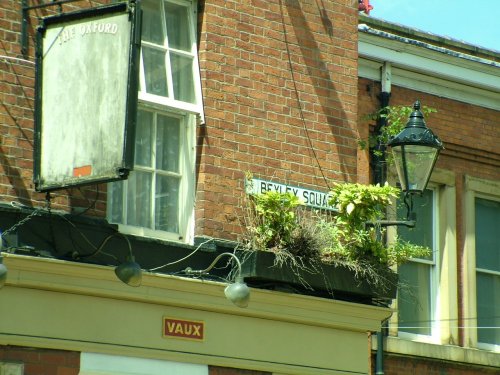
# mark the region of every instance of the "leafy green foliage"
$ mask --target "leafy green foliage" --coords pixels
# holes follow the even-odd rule
[[[254,244],[258,250],[285,247],[290,244],[293,232],[297,228],[296,209],[301,203],[299,199],[291,193],[282,193],[270,191],[262,194],[258,194],[254,196],[254,201],[255,219],[253,224],[249,229],[257,236]]]
[[[366,224],[370,222],[374,223],[384,218],[386,209],[399,194],[399,190],[386,184],[386,186],[345,183],[347,184],[337,184],[332,188],[330,203],[339,210],[332,222],[321,224],[326,228],[330,227],[329,232],[331,236],[328,247],[324,249],[325,255],[330,259],[341,258],[351,261],[361,258],[368,258],[377,263],[388,264],[390,257],[388,253],[389,248],[384,243],[382,236],[383,232],[382,228]]]
[[[381,128],[379,134],[374,134],[367,140],[358,140],[358,144],[361,149],[366,149],[367,146],[371,148],[378,144],[386,145],[390,139],[400,133],[403,129],[408,121],[409,117],[413,110],[413,106],[387,106],[374,113],[367,116],[367,120],[376,120],[379,118],[386,118],[386,125]],[[437,110],[430,107],[424,106],[421,110],[424,116],[437,112]]]
[[[283,251],[295,256],[310,259],[320,259],[325,262],[351,265],[362,273],[370,272],[370,277],[375,278],[374,274],[389,266],[403,263],[412,257],[422,257],[428,255],[430,250],[401,240],[397,237],[388,245],[384,240],[385,229],[375,223],[384,218],[388,207],[399,195],[399,189],[386,185],[382,186],[347,183],[335,184],[330,194],[330,204],[339,209],[335,215],[328,215],[305,209],[300,200],[291,193],[268,192],[252,196],[247,223],[247,232],[244,240],[246,248],[256,250]],[[373,267],[367,272],[367,267]]]

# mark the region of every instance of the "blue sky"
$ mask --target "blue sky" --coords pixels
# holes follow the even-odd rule
[[[442,36],[446,36],[493,50],[500,51],[500,0],[370,0],[370,4],[375,8],[369,14],[373,17],[404,25]]]

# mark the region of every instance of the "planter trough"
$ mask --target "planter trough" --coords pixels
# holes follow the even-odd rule
[[[387,269],[386,284],[376,286],[372,284],[365,278],[356,275],[354,271],[345,266],[319,263],[309,263],[305,262],[303,266],[294,266],[287,263],[275,265],[275,253],[263,251],[241,251],[236,254],[242,261],[242,275],[249,286],[253,287],[284,291],[362,303],[388,306],[396,296],[398,276],[393,272]]]

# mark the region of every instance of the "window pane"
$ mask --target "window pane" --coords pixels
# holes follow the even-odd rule
[[[428,247],[432,249],[433,247],[433,191],[428,189],[420,196],[413,196],[413,212],[416,212],[417,223],[414,228],[398,227],[398,235],[405,240],[415,244]],[[406,207],[402,204],[398,204],[398,218],[406,217]],[[433,258],[432,254],[424,259],[432,260]]]
[[[399,331],[424,335],[432,335],[431,329],[433,316],[432,291],[433,286],[432,281],[432,274],[434,270],[434,264],[419,263],[418,261],[411,261],[398,267],[399,280],[401,285],[398,292],[398,319]],[[433,249],[434,245],[433,234],[434,230],[433,209],[433,190],[425,190],[422,196],[413,196],[413,210],[417,216],[417,224],[414,228],[398,227],[398,236],[404,240]],[[406,217],[406,207],[400,203],[398,206],[398,218]],[[433,254],[421,259],[433,261],[434,257]]]
[[[398,322],[400,331],[418,334],[427,335],[431,335],[431,294],[430,265],[413,262],[401,265],[398,269],[399,280],[401,284],[400,294],[398,300]]]
[[[109,205],[108,209],[110,213],[110,222],[118,222],[118,223],[123,221],[123,186],[124,184],[122,180],[117,182],[113,182],[107,185],[108,187]]]
[[[152,157],[151,134],[153,123],[153,114],[150,112],[142,111],[138,111],[137,120],[137,124],[135,142],[135,156],[134,161],[135,165],[145,166],[149,167],[152,163],[151,161]]]
[[[170,53],[170,60],[172,68],[172,76],[174,92],[174,99],[182,101],[192,103],[196,102],[195,96],[193,74],[193,58]]]
[[[486,328],[478,328],[477,332],[478,336],[478,341],[482,343],[487,343],[500,345],[500,276],[478,272],[476,278],[477,308],[477,326]]]
[[[156,168],[162,170],[179,173],[179,152],[180,148],[179,144],[180,140],[180,119],[176,118],[158,115],[158,118],[156,142]]]
[[[189,27],[190,27],[188,15],[188,8],[186,7],[171,3],[165,3],[165,7],[167,30],[169,48],[171,48],[186,51],[191,51],[191,44]]]
[[[500,202],[480,198],[476,198],[475,202],[476,252],[476,267],[482,269],[490,270],[496,272],[500,272],[500,245],[496,237],[500,230]],[[476,274],[477,314],[477,323],[478,327],[485,327],[477,329],[478,341],[482,343],[500,344],[500,304],[500,276],[497,274],[490,274],[479,271]],[[497,327],[495,330],[491,327]]]
[[[143,63],[145,71],[146,92],[156,95],[164,96],[168,96],[168,93],[166,77],[165,52],[146,47],[142,48]]]
[[[476,267],[479,268],[500,272],[500,242],[496,236],[500,233],[500,202],[493,201],[479,198],[476,198],[475,204],[476,206],[476,221],[475,225],[476,229]]]
[[[164,176],[158,175],[156,181],[155,221],[155,229],[157,229],[175,233],[179,233],[178,216],[179,186],[179,179],[175,177]]]
[[[130,173],[128,180],[127,209],[127,224],[132,225],[151,228],[151,198],[152,178],[152,174],[140,171],[135,171]]]
[[[160,45],[164,45],[164,39],[162,23],[161,14],[161,5],[160,1],[144,1],[141,7],[143,11],[142,34],[142,40]]]

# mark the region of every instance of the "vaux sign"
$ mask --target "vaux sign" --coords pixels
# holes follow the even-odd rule
[[[282,184],[271,181],[263,180],[255,178],[245,179],[246,194],[260,194],[269,191],[274,191],[282,193],[290,192],[299,198],[303,204],[309,207],[336,211],[336,208],[328,204],[330,198],[329,194],[324,192],[292,186],[287,184]]]
[[[186,320],[167,317],[163,317],[163,337],[186,339],[197,341],[204,341],[204,322],[202,321]]]

